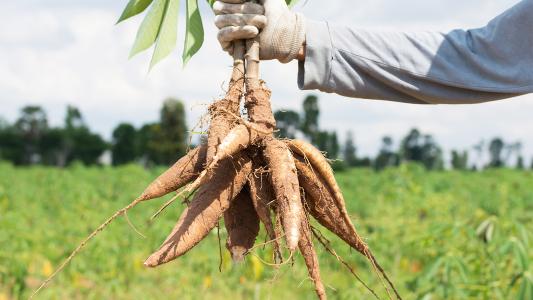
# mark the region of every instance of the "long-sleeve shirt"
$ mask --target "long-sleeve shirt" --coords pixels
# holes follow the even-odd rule
[[[377,99],[420,104],[466,104],[483,102],[512,97],[533,92],[533,0],[524,0],[495,18],[482,28],[467,30],[454,30],[448,33],[430,32],[386,32],[335,25],[326,22],[306,21],[306,51],[305,60],[299,63],[298,84],[301,89],[314,89],[356,98]]]

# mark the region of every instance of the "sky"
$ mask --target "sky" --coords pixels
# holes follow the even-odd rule
[[[12,121],[16,118],[21,107],[30,104],[42,105],[47,112],[51,125],[62,125],[67,103],[80,108],[88,125],[108,139],[114,127],[121,122],[128,122],[137,126],[157,120],[160,107],[166,97],[181,98],[186,103],[189,127],[193,127],[205,112],[208,104],[222,95],[231,71],[231,59],[219,49],[212,14],[202,0],[206,41],[200,51],[184,69],[180,60],[182,39],[173,54],[148,72],[151,51],[147,51],[130,59],[128,55],[142,17],[138,16],[118,25],[114,24],[128,0],[19,0],[15,1],[0,1],[0,105],[0,117]],[[533,157],[533,94],[508,100],[476,105],[440,106],[426,106],[347,98],[336,95],[314,92],[320,99],[322,128],[338,131],[342,140],[348,130],[354,133],[359,155],[376,155],[383,135],[390,135],[398,142],[413,126],[433,135],[447,153],[452,149],[467,150],[482,139],[488,140],[495,136],[506,136],[508,142],[523,141],[523,154],[528,158]],[[483,26],[492,18],[519,1],[515,0],[488,1],[484,0],[333,0],[329,1],[305,0],[295,8],[310,19],[331,21],[352,26],[393,30],[428,30],[447,31],[459,28],[467,29]],[[284,65],[277,62],[264,62],[261,75],[273,92],[272,101],[273,109],[299,109],[303,98],[311,92],[298,90],[296,80],[297,66],[295,62]],[[180,22],[181,39],[185,25]]]

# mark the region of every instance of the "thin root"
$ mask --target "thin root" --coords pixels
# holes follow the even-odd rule
[[[381,298],[376,294],[374,290],[369,287],[359,276],[351,266],[344,260],[339,256],[333,248],[331,248],[329,240],[322,235],[319,230],[312,226],[310,226],[311,230],[313,234],[329,253],[333,255],[336,259],[344,265],[356,279],[358,281],[377,299]]]
[[[43,282],[41,284],[31,295],[28,299],[31,299],[54,278],[58,274],[65,268],[67,264],[71,262],[73,258],[77,255],[86,244],[107,226],[113,221],[121,215],[126,213],[129,210],[134,207],[142,201],[141,199],[137,199],[125,207],[121,209],[116,212],[102,224],[90,234],[87,238],[83,240],[73,252],[69,255],[67,259],[63,261],[59,267]]]
[[[222,107],[221,106],[220,110],[228,114],[234,118],[237,121],[248,127],[250,129],[259,133],[263,135],[271,135],[272,131],[265,130],[260,128],[261,127],[253,123],[245,120],[241,117]]]
[[[169,206],[178,198],[187,192],[191,192],[189,188],[186,188],[179,192],[169,200],[162,205],[150,218],[150,222],[151,222],[156,218]]]
[[[220,233],[220,222],[218,222],[216,228],[217,226],[217,237],[218,241],[219,257],[219,272],[222,273],[223,257],[222,251],[222,247]]]
[[[247,250],[245,254],[247,254],[258,248],[268,245],[277,241],[278,241],[284,237],[284,235],[280,236],[279,236],[274,239],[272,239],[262,243],[254,245],[253,247]]]
[[[293,257],[294,251],[291,251],[289,256],[288,259],[280,263],[271,263],[267,262],[264,260],[258,255],[252,252],[250,254],[254,256],[262,263],[266,265],[276,267],[276,268],[289,263],[292,263],[292,259]]]
[[[124,212],[124,216],[126,220],[129,225],[137,234],[141,236],[141,237],[146,239],[146,236],[137,229],[131,221],[128,216],[127,212]]]

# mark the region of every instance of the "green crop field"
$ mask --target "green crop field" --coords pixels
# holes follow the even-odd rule
[[[363,235],[405,299],[533,299],[533,173],[513,170],[492,170],[479,173],[465,172],[427,172],[414,164],[378,173],[362,168],[339,173],[337,177],[345,193],[348,209],[359,231]],[[156,249],[171,229],[182,208],[181,204],[175,203],[152,224],[148,222],[149,217],[165,200],[156,200],[140,205],[128,214],[130,220],[147,238],[136,233],[124,218],[120,218],[103,232],[39,295],[38,299],[313,299],[314,291],[300,256],[276,269],[269,265],[271,254],[269,247],[255,249],[243,265],[233,265],[226,250],[220,255],[216,230],[203,242],[185,256],[158,269],[145,269],[142,264],[145,258]],[[117,168],[89,168],[78,165],[65,169],[39,167],[17,168],[0,163],[0,300],[26,298],[89,232],[115,211],[131,201],[160,170],[147,171],[134,165]],[[372,295],[336,259],[317,244],[323,278],[330,299],[373,299]],[[327,236],[336,252],[352,266],[361,278],[384,299],[388,297],[376,274],[364,259],[322,228],[314,224]],[[222,226],[219,231],[223,248],[226,234]],[[262,232],[257,242],[262,243],[266,237]]]

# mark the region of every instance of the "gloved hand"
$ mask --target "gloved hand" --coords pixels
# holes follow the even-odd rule
[[[218,33],[218,39],[223,49],[231,54],[233,53],[233,41],[254,38],[259,34],[260,44],[260,59],[265,60],[278,59],[281,63],[286,63],[296,58],[305,40],[305,21],[302,15],[290,11],[284,0],[260,0],[263,5],[247,2],[244,0],[220,0],[215,2],[213,7],[215,14],[215,25],[220,29]]]

